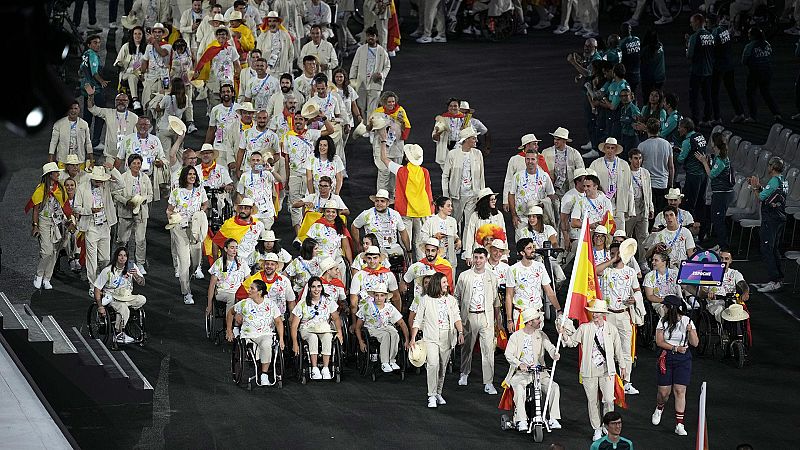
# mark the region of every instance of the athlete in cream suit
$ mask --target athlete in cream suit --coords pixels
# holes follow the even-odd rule
[[[350,84],[356,89],[358,96],[358,105],[361,111],[374,111],[378,106],[379,99],[383,90],[384,84],[391,68],[389,57],[384,47],[377,44],[377,37],[374,28],[365,30],[367,42],[358,48],[353,59],[349,72]]]

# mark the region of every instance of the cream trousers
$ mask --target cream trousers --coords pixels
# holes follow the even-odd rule
[[[533,374],[522,372],[517,372],[511,377],[510,384],[514,394],[514,422],[528,421],[527,411],[525,407],[526,395],[526,389],[529,384],[533,382]],[[559,385],[553,381],[552,387],[553,391],[550,401],[549,410],[549,418],[559,420],[561,419],[560,410],[560,392]],[[541,401],[540,405],[543,407],[547,395],[550,379],[549,375],[545,373],[541,373],[540,379],[541,387]],[[531,412],[535,413],[535,410]]]
[[[607,321],[615,326],[619,330],[620,342],[622,350],[624,367],[626,374],[626,381],[630,381],[633,363],[632,354],[632,332],[633,332],[629,314],[627,311],[622,313],[614,313],[610,312],[607,315]]]
[[[427,352],[426,367],[428,396],[441,395],[448,364],[452,349],[450,343],[451,343],[450,330],[439,330],[439,335],[437,341],[433,341],[425,338],[425,343]]]
[[[117,332],[123,331],[130,317],[130,308],[137,309],[141,308],[146,302],[146,298],[141,295],[134,295],[132,299],[124,302],[114,300],[109,304],[116,312],[116,328]]]
[[[184,295],[191,293],[190,282],[190,277],[195,271],[200,261],[202,240],[195,244],[191,244],[189,233],[191,228],[181,228],[177,226],[170,230],[172,248],[177,264],[176,268],[179,274],[181,293]]]
[[[110,228],[107,223],[100,225],[91,224],[85,235],[86,256],[85,259],[88,281],[93,287],[98,272],[98,268],[107,265],[110,259]]]
[[[380,359],[381,363],[385,363],[396,362],[398,351],[400,338],[397,329],[392,325],[379,328],[370,328],[369,331],[370,336],[376,338],[380,345]]]
[[[304,329],[300,329],[301,338],[308,343],[309,351],[313,354],[318,354],[319,351],[322,355],[330,356],[332,352],[332,345],[333,333],[323,333],[321,334],[313,333]],[[321,353],[320,349],[321,346]]]
[[[493,382],[494,370],[494,351],[495,347],[494,324],[486,322],[485,313],[475,313],[469,312],[468,319],[464,325],[465,330],[465,342],[461,349],[461,368],[460,373],[467,376],[471,371],[472,359],[475,342],[479,339],[481,355],[482,375],[483,384],[490,384]]]
[[[600,407],[598,399],[598,388],[602,394],[603,414],[614,410],[614,376],[605,375],[600,377],[582,377],[583,386],[587,397],[588,408],[588,412],[591,425],[594,430],[600,429],[602,424],[601,422]]]
[[[132,233],[134,237],[135,260],[138,265],[144,265],[146,262],[146,239],[147,219],[140,220],[139,217],[129,218],[118,217],[117,240],[117,246],[128,246]]]

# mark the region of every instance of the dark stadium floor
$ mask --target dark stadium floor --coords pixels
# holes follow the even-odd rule
[[[152,412],[124,405],[100,410],[72,409],[57,411],[84,448],[202,448],[267,447],[318,448],[322,447],[449,448],[510,448],[532,442],[532,437],[499,429],[498,397],[484,395],[474,369],[467,389],[457,386],[457,372],[448,376],[443,394],[449,403],[432,411],[425,407],[425,376],[411,373],[402,383],[396,375],[372,382],[359,376],[351,366],[345,369],[341,384],[286,382],[283,389],[261,389],[250,392],[231,383],[229,346],[216,346],[204,339],[203,314],[207,280],[192,283],[197,305],[183,305],[171,265],[162,203],[154,206],[148,232],[149,266],[146,286],[139,292],[147,297],[149,340],[144,348],[128,347],[129,354],[156,389]],[[557,37],[548,31],[513,38],[510,42],[495,44],[466,40],[420,46],[407,37],[393,64],[386,88],[396,91],[412,122],[411,142],[423,144],[435,192],[441,192],[439,168],[433,162],[434,147],[429,137],[434,116],[444,111],[447,97],[466,98],[492,133],[493,151],[486,159],[486,182],[497,190],[501,189],[507,158],[514,154],[520,136],[533,131],[550,146],[548,133],[561,125],[571,130],[576,146],[587,141],[579,92],[573,82],[573,72],[564,59],[568,52],[581,49],[582,39],[570,36]],[[687,438],[674,435],[674,407],[669,403],[660,428],[649,424],[655,401],[655,353],[642,349],[632,380],[642,394],[628,397],[623,434],[643,449],[689,449],[695,444],[700,383],[708,381],[708,421],[711,448],[728,449],[746,440],[759,449],[798,449],[797,375],[800,371],[798,340],[800,307],[789,286],[770,296],[754,293],[749,304],[755,338],[750,364],[740,370],[729,363],[696,357],[687,399],[686,420]],[[15,273],[13,263],[3,268],[3,289],[18,299],[29,299],[38,315],[53,314],[64,327],[83,325],[87,305],[85,282],[55,280],[53,291],[31,294],[30,274]],[[562,429],[545,436],[545,443],[560,442],[570,449],[588,448],[591,435],[584,392],[577,380],[577,352],[566,349],[554,379],[561,385]],[[369,206],[367,196],[375,190],[375,173],[370,150],[362,139],[348,148],[349,177],[341,194],[354,214]],[[792,53],[794,40],[781,36],[774,43],[778,55],[773,91],[787,117],[792,115],[793,83],[799,66]],[[676,23],[664,31],[668,68],[667,89],[688,100],[688,74],[682,53],[684,27]],[[44,132],[23,142],[36,152],[2,154],[8,172],[41,167],[50,133]],[[750,282],[766,281],[755,244],[751,261],[735,263]],[[758,142],[765,140],[768,123],[734,128],[739,133]],[[5,228],[5,241],[36,245],[19,231]],[[283,214],[275,227],[280,237],[290,239],[288,220]],[[508,365],[498,357],[494,384],[499,387]],[[3,131],[2,140],[10,148],[24,141]],[[201,105],[194,110],[201,131],[207,125]],[[797,265],[786,261],[787,277],[790,282]],[[737,74],[740,94],[744,96],[744,72]],[[200,132],[187,139],[189,145],[199,144]],[[611,27],[605,20],[600,30],[607,34]],[[723,94],[727,117],[732,115]],[[689,111],[684,99],[679,110]],[[24,190],[35,186],[32,178]],[[8,185],[0,182],[5,196]]]

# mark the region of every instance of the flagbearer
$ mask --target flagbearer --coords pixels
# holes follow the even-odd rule
[[[400,285],[400,292],[405,294],[408,283],[414,282],[414,300],[410,308],[411,312],[409,318],[409,323],[413,326],[414,319],[416,315],[416,311],[419,305],[419,301],[424,295],[423,278],[438,272],[443,274],[449,283],[453,283],[453,268],[447,259],[442,256],[443,248],[440,241],[435,238],[428,238],[420,246],[424,254],[423,258],[409,266],[402,278]],[[448,284],[448,286],[455,286],[455,284]]]
[[[539,365],[546,366],[544,355],[545,350],[555,362],[560,358],[558,351],[541,329],[543,316],[540,311],[533,309],[526,309],[521,314],[524,327],[510,335],[504,354],[509,364],[509,371],[502,384],[513,390],[514,408],[514,419],[520,432],[526,432],[528,428],[528,418],[526,408],[526,387],[533,382],[533,375],[529,372],[529,368]],[[551,402],[549,404],[549,426],[551,430],[560,428],[560,394],[559,385],[553,381],[552,386]],[[547,398],[550,384],[550,374],[543,370],[540,375],[540,380],[542,388],[542,398]]]
[[[586,306],[586,310],[591,313],[591,321],[580,324],[576,331],[568,320],[557,327],[565,346],[574,347],[581,345],[580,366],[579,371],[587,398],[590,423],[594,431],[593,441],[600,439],[603,434],[598,399],[598,390],[602,396],[603,414],[614,410],[616,366],[615,361],[622,363],[621,374],[625,378],[624,360],[618,332],[615,326],[605,321],[608,310],[605,300],[597,299],[590,305]],[[568,324],[569,329],[564,327],[564,323]]]
[[[41,181],[25,208],[25,214],[33,208],[31,236],[39,238],[40,250],[34,285],[37,289],[43,288],[47,290],[52,289],[50,281],[57,260],[64,229],[64,224],[73,215],[65,188],[58,180],[60,171],[56,162],[49,162],[43,166]]]
[[[265,224],[254,216],[257,211],[254,200],[250,198],[243,198],[237,206],[237,215],[226,220],[213,237],[213,244],[217,249],[224,248],[225,242],[229,239],[235,239],[238,244],[237,257],[242,261],[251,261],[259,237],[265,228]],[[211,254],[209,251],[210,244],[207,240],[204,244],[204,251],[211,261]]]
[[[520,312],[529,308],[539,310],[543,309],[542,293],[544,292],[558,314],[562,311],[551,284],[551,280],[543,263],[536,261],[535,245],[531,238],[521,238],[516,245],[520,260],[508,270],[506,285],[506,295],[505,302],[507,322],[506,327],[510,333],[523,327]]]

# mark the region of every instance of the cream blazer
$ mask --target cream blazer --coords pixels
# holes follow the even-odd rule
[[[131,175],[130,171],[126,171],[121,177],[120,184],[121,189],[113,191],[112,196],[117,204],[117,216],[121,218],[133,219],[133,212],[131,207],[127,206],[127,202],[135,195],[133,190],[135,177]],[[153,200],[153,191],[152,184],[149,177],[140,173],[139,179],[141,190],[141,195],[146,198],[145,202],[141,204],[140,211],[138,215],[139,219],[145,220],[149,218],[149,205]]]
[[[459,147],[449,152],[449,153],[443,169],[442,178],[442,187],[443,195],[452,199],[460,199],[462,169],[465,152]],[[483,153],[476,148],[470,149],[471,157],[472,189],[475,196],[485,186]]]
[[[465,327],[469,327],[469,308],[472,298],[473,291],[472,287],[475,281],[479,279],[483,281],[485,305],[484,314],[487,323],[494,326],[494,308],[500,307],[500,302],[498,290],[498,281],[496,275],[487,266],[482,274],[475,273],[474,269],[467,270],[459,275],[454,292],[454,296],[460,301],[460,315],[462,318],[462,323]]]
[[[382,73],[382,79],[376,82],[367,77],[367,67],[368,45],[363,43],[357,50],[351,65],[349,74],[350,82],[357,91],[364,90],[377,90],[382,91],[391,67],[389,56],[385,49],[379,45],[375,46],[376,54],[375,71]]]
[[[157,3],[156,9],[158,17],[157,20],[161,23],[172,22],[172,13],[170,1],[166,0],[135,0],[131,8],[129,15],[134,17],[138,24],[146,27],[155,25],[152,23],[145,24],[144,21],[146,16],[146,12],[150,6],[151,2]]]
[[[522,363],[521,358],[523,355],[523,344],[527,334],[521,329],[512,334],[508,340],[504,355],[509,364],[509,370],[503,382],[510,386],[510,380],[516,373]],[[556,349],[547,336],[541,330],[537,330],[531,335],[535,356],[536,354],[535,362],[545,367],[544,351],[547,351],[552,359],[556,353]]]
[[[641,180],[643,193],[645,211],[636,211],[636,216],[641,216],[645,219],[647,219],[650,213],[655,211],[652,196],[651,174],[647,169],[640,167]]]
[[[581,364],[579,372],[582,377],[597,377],[610,375],[616,373],[616,368],[615,361],[623,361],[623,357],[618,329],[610,323],[606,322],[603,327],[604,339],[604,344],[606,355],[606,365],[598,367],[593,364],[591,355],[597,330],[597,326],[593,322],[589,322],[580,325],[575,331],[570,334],[570,330],[564,335],[563,341],[566,346],[575,347],[581,343]]]
[[[294,45],[290,36],[287,32],[279,29],[277,32],[281,41],[281,50],[276,61],[270,69],[270,73],[279,75],[285,73],[290,73],[295,59],[295,52]],[[269,62],[272,52],[272,32],[268,30],[259,35],[256,41],[256,48],[262,50],[262,54]]]
[[[436,303],[437,300],[426,295],[421,298],[413,327],[421,329],[423,333],[423,340],[426,342],[439,343],[438,309]],[[455,297],[447,294],[446,299],[450,324],[450,347],[454,348],[457,341],[457,334],[455,331],[455,323],[461,320],[458,303]]]
[[[54,122],[49,148],[49,155],[55,155],[56,161],[64,163],[69,153],[70,129],[70,121],[66,116]],[[76,127],[77,147],[74,152],[82,162],[88,160],[93,153],[89,125],[84,119],[78,117]]]
[[[612,200],[615,213],[623,213],[632,216],[636,215],[633,197],[632,179],[629,164],[617,156],[617,191],[615,196]],[[608,191],[610,184],[608,170],[604,162],[604,158],[600,157],[591,163],[590,168],[596,171],[602,187],[604,191]]]
[[[567,162],[566,179],[563,186],[555,186],[555,147],[552,146],[545,149],[541,152],[549,169],[556,192],[561,195],[573,187],[573,180],[575,168],[584,168],[585,166],[582,156],[577,150],[569,146],[566,146],[567,158]]]
[[[77,188],[73,208],[74,212],[78,215],[78,231],[86,232],[94,224],[92,209],[93,201],[91,189],[92,185],[91,180],[87,178],[87,182],[80,184]],[[110,173],[112,178],[103,184],[103,201],[107,224],[110,227],[117,223],[117,218],[113,195],[113,191],[121,189],[122,187],[119,181],[122,176],[117,169],[112,169]]]
[[[514,175],[518,172],[526,169],[524,157],[516,154],[509,159],[509,160],[504,181],[503,196],[500,202],[504,205],[508,205],[508,195],[512,192]]]
[[[310,41],[302,47],[298,60],[301,61],[306,55],[312,55],[316,57],[321,64],[328,64],[328,69],[324,72],[329,80],[333,82],[332,73],[333,69],[336,69],[339,65],[339,61],[334,48],[332,44],[326,40],[322,40],[319,46]]]
[[[108,108],[103,108],[93,105],[89,110],[93,115],[102,118],[105,122],[106,126],[105,139],[105,147],[104,154],[108,160],[112,160],[118,156],[119,149],[117,143],[117,135],[120,128],[120,124],[123,124],[124,136],[136,132],[135,126],[138,120],[138,115],[131,111],[126,111],[125,113],[117,114],[116,109]]]

